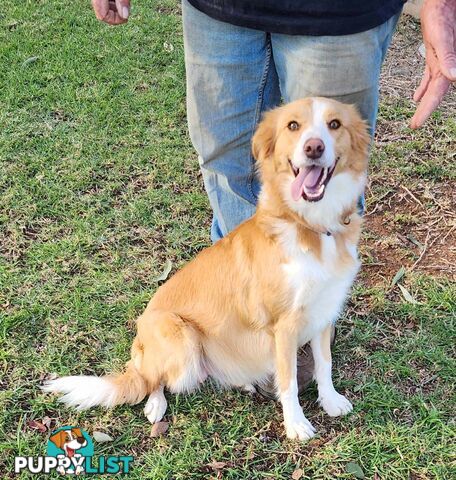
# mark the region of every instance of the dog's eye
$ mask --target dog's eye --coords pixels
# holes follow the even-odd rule
[[[338,129],[341,125],[341,122],[335,118],[328,123],[329,128],[334,130]]]
[[[289,122],[288,126],[287,126],[289,130],[294,131],[298,130],[299,129],[299,125],[296,121],[293,121]]]

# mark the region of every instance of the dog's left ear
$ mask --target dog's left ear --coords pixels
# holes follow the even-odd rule
[[[260,162],[271,156],[274,152],[276,137],[276,118],[275,110],[273,110],[265,113],[262,120],[258,126],[252,140],[252,152],[255,159]]]
[[[363,156],[367,158],[369,146],[371,141],[367,122],[362,119],[356,107],[351,106],[352,109],[351,114],[351,120],[349,128],[349,132],[351,139],[351,145],[353,150]]]

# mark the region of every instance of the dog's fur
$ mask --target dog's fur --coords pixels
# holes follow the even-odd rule
[[[137,321],[137,333],[125,373],[110,377],[64,377],[51,381],[43,388],[47,391],[63,392],[62,402],[82,409],[98,405],[109,407],[124,403],[136,404],[149,394],[144,413],[153,424],[164,416],[167,405],[163,392],[165,387],[172,392],[187,392],[197,387],[209,376],[224,384],[241,387],[264,381],[271,374],[275,375],[278,395],[283,406],[284,420],[287,436],[291,438],[308,439],[316,432],[300,408],[297,393],[296,370],[297,348],[310,341],[315,362],[314,377],[318,383],[319,401],[330,416],[344,415],[352,409],[350,402],[335,390],[331,378],[330,330],[338,315],[359,267],[356,248],[360,232],[361,220],[357,212],[357,202],[365,186],[369,137],[366,126],[354,108],[325,98],[308,98],[291,103],[266,113],[253,138],[253,148],[263,185],[256,214],[214,245],[206,249],[157,290],[144,312]],[[315,137],[322,139],[326,148],[318,162],[325,167],[337,164],[322,199],[308,202],[304,196],[294,201],[290,192],[298,169],[314,163],[304,153],[304,142]],[[340,122],[340,128],[328,128],[333,118]],[[290,128],[290,122],[297,122],[298,128]]]

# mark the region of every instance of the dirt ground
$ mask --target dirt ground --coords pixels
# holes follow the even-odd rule
[[[382,284],[390,282],[401,266],[414,271],[456,279],[456,193],[454,182],[456,151],[456,140],[454,136],[454,118],[456,110],[456,97],[454,89],[446,97],[437,115],[420,130],[413,132],[406,126],[414,107],[411,97],[421,78],[424,62],[419,50],[421,36],[417,22],[406,16],[401,22],[385,63],[381,79],[381,106],[375,140],[374,157],[379,158],[371,167],[367,198],[364,239],[361,249],[364,257],[362,278],[369,284]],[[436,123],[443,126],[438,138],[429,132]]]

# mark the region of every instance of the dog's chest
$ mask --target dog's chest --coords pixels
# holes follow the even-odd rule
[[[321,235],[321,251],[319,256],[310,249],[303,246],[297,241],[295,229],[288,229],[283,232],[282,243],[286,253],[287,259],[283,266],[288,289],[290,305],[292,309],[305,309],[307,314],[314,314],[314,322],[320,318],[323,323],[326,317],[332,314],[333,306],[342,303],[351,285],[359,267],[359,262],[357,256],[356,246],[344,243],[345,259],[342,263],[340,256],[342,252],[337,248],[334,236]]]

